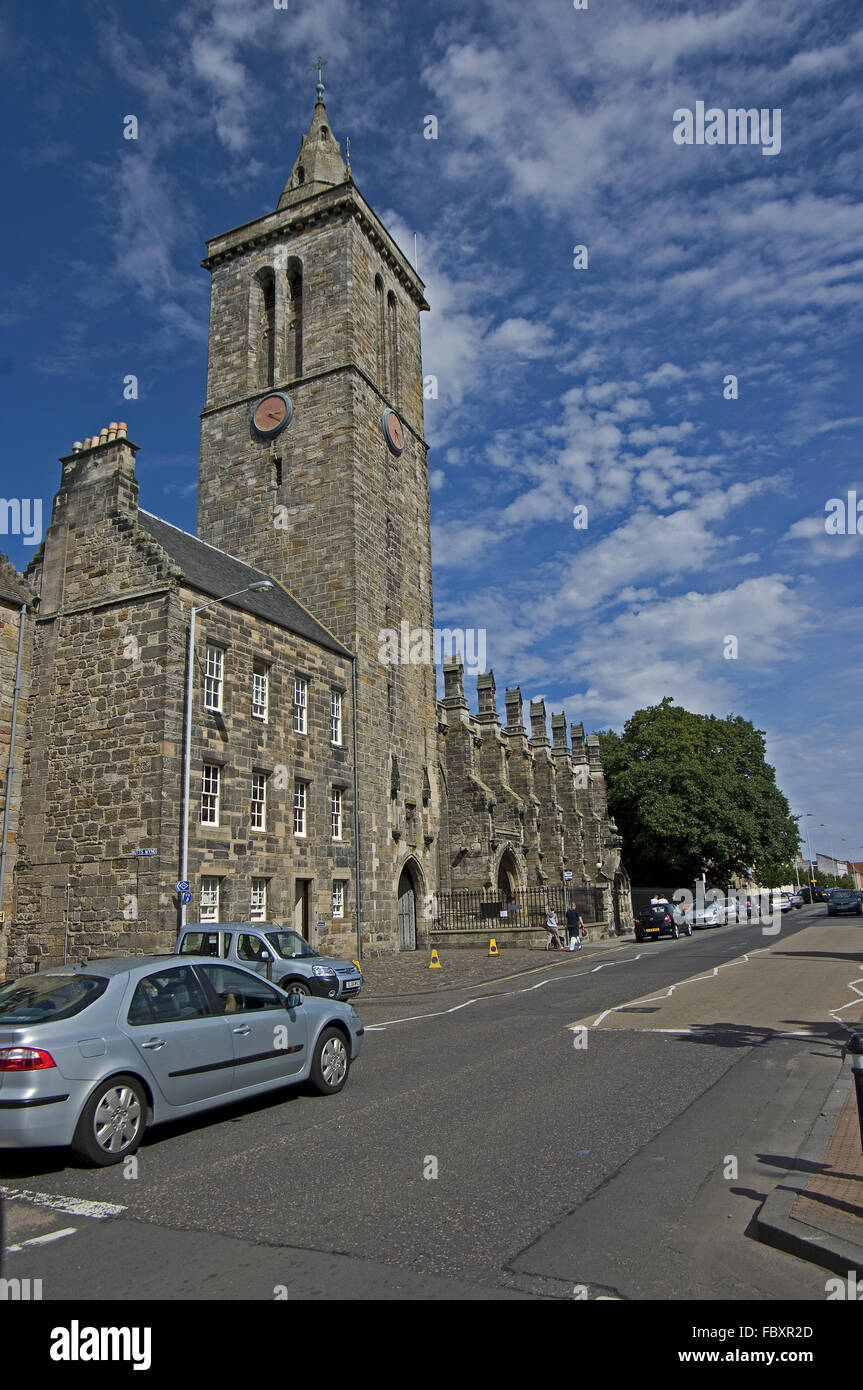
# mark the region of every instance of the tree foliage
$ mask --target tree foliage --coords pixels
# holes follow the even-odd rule
[[[751,874],[765,886],[786,881],[798,848],[798,828],[785,797],[776,786],[774,769],[766,762],[764,734],[740,716],[721,718],[690,713],[666,697],[659,704],[636,712],[627,722],[621,735],[609,730],[599,735],[610,809],[623,838],[624,860],[634,884],[692,883],[704,873],[709,883],[725,887],[733,876]]]

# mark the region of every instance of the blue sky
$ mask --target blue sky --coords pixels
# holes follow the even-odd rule
[[[860,315],[863,226],[860,129],[863,16],[852,0],[689,0],[592,0],[578,12],[568,0],[441,0],[435,4],[337,0],[182,0],[10,2],[0,20],[6,218],[0,378],[5,422],[4,497],[43,497],[46,519],[59,477],[58,456],[112,419],[125,419],[136,445],[143,507],[194,530],[199,411],[203,402],[209,279],[199,265],[207,238],[273,209],[312,115],[315,77],[306,68],[324,52],[327,112],[361,190],[412,257],[414,231],[432,313],[423,317],[425,370],[439,378],[439,399],[427,401],[437,626],[484,627],[501,701],[508,683],[593,728],[612,726],[666,694],[692,710],[746,716],[768,734],[768,754],[794,810],[810,812],[814,848],[862,860],[861,535],[827,535],[825,503],[863,489]],[[715,107],[781,110],[781,147],[675,144],[673,113],[702,101]],[[19,568],[33,552],[10,535],[0,541]],[[140,400],[122,400],[125,374],[140,377]],[[123,117],[139,117],[139,140],[123,140]],[[573,246],[588,246],[589,269],[573,269]],[[739,400],[722,398],[727,374],[739,377]],[[587,529],[573,528],[573,507],[587,506]],[[438,139],[424,139],[426,116],[437,116]]]

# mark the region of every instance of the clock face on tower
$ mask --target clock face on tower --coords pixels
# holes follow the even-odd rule
[[[381,414],[381,427],[389,449],[395,456],[400,456],[404,448],[404,429],[400,418],[397,413],[386,407]]]
[[[255,406],[252,416],[252,425],[255,432],[259,437],[267,439],[275,436],[290,423],[293,415],[293,403],[290,397],[282,393],[274,392],[266,396]]]

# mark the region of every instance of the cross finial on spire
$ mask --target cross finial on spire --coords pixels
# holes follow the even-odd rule
[[[318,82],[316,88],[318,102],[322,103],[325,88],[322,79],[322,69],[326,64],[327,60],[319,56],[315,63],[306,71],[311,72],[317,71],[318,75]]]

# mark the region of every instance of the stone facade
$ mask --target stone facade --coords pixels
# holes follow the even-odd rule
[[[447,833],[439,867],[440,891],[487,890],[507,901],[527,889],[562,885],[564,869],[571,871],[573,892],[589,884],[603,890],[602,922],[621,931],[631,924],[628,883],[620,865],[622,841],[608,813],[607,797],[596,735],[584,737],[583,726],[572,726],[570,746],[563,714],[551,716],[552,742],[548,740],[546,710],[542,700],[530,703],[531,736],[523,725],[523,700],[518,686],[506,690],[506,727],[500,725],[493,672],[478,676],[478,713],[472,715],[464,691],[462,662],[456,657],[444,663],[445,696],[440,703],[440,752]]]
[[[499,724],[493,673],[479,677],[477,714],[470,713],[458,660],[445,665],[445,698],[437,703],[434,661],[386,647],[386,633],[433,632],[429,500],[423,413],[420,313],[427,307],[420,279],[353,184],[320,101],[276,211],[209,242],[205,264],[212,277],[207,397],[202,416],[197,538],[139,509],[134,446],[115,424],[65,456],[50,527],[24,578],[0,569],[0,756],[8,742],[20,604],[27,602],[16,782],[11,798],[0,967],[9,976],[51,961],[116,951],[169,949],[179,924],[183,829],[186,668],[191,609],[197,609],[192,701],[188,919],[291,922],[324,952],[410,949],[429,941],[441,894],[466,889],[543,887],[571,868],[574,884],[606,883],[610,924],[620,884],[620,841],[608,816],[597,742],[555,714],[549,742],[543,703],[531,704],[528,734],[518,687],[506,691],[506,725]],[[292,415],[271,435],[252,420],[263,399],[281,392]]]
[[[387,938],[391,929],[393,888],[403,898],[402,945],[411,945],[429,925],[436,875],[439,810],[436,783],[436,690],[433,664],[380,661],[381,633],[408,624],[410,630],[433,628],[429,500],[423,413],[420,313],[427,305],[417,275],[352,182],[320,101],[277,211],[209,242],[206,264],[212,275],[208,387],[202,419],[198,536],[275,574],[356,655],[361,797],[361,868],[366,920],[373,938]],[[269,388],[287,393],[295,407],[291,423],[272,442],[257,437],[249,416]],[[399,412],[405,444],[399,456],[388,447],[380,422],[385,408]]]
[[[30,635],[34,597],[8,560],[0,556],[0,797],[2,801],[3,844],[0,850],[0,907],[3,913],[3,923],[0,927],[0,980],[4,975],[9,932],[3,928],[13,920],[15,911],[14,868],[17,859],[28,707],[32,645]]]

